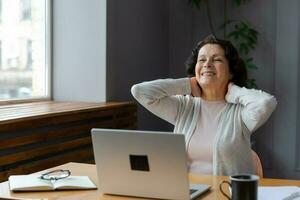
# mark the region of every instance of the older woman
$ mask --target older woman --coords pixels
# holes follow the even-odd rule
[[[188,74],[191,78],[171,79],[161,79],[134,85],[131,90],[134,97],[146,108],[159,117],[171,123],[175,126],[174,133],[180,133],[185,134],[187,151],[189,162],[188,164],[190,172],[203,173],[217,175],[231,175],[239,173],[255,173],[254,165],[251,155],[251,145],[250,140],[251,134],[267,120],[275,108],[277,103],[274,97],[260,90],[244,88],[247,77],[245,66],[243,62],[240,58],[237,51],[229,41],[217,39],[213,36],[209,36],[198,44],[193,50],[192,54],[186,62]]]

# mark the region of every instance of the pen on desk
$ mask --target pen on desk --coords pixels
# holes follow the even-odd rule
[[[300,197],[300,193],[299,192],[295,192],[290,195],[282,199],[283,200],[292,200],[298,197]]]

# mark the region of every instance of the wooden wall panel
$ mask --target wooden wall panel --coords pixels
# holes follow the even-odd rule
[[[113,103],[94,103],[72,102],[58,102],[48,101],[46,102],[39,102],[4,106],[0,106],[0,181],[7,180],[8,176],[12,174],[26,174],[69,162],[77,162],[94,163],[90,129],[95,128],[136,129],[137,123],[137,109],[135,104],[131,102]]]

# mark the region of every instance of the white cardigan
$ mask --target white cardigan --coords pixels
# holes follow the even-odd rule
[[[260,90],[242,88],[235,85],[233,85],[228,92],[225,97],[227,104],[221,115],[213,147],[213,175],[231,175],[243,173],[254,173],[253,165],[251,155],[251,146],[250,141],[251,133],[264,124],[274,110],[277,103],[274,97]],[[187,145],[197,125],[200,108],[200,98],[190,96],[191,88],[189,78],[183,78],[181,79],[161,79],[134,85],[131,89],[132,94],[137,100],[141,104],[150,111],[161,118],[175,125],[174,133],[184,134],[186,139]]]

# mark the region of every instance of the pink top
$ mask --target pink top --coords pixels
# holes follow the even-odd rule
[[[202,99],[201,100],[200,112],[199,116],[195,131],[192,136],[188,146],[189,171],[193,173],[213,174],[213,144],[215,136],[216,136],[219,119],[220,116],[227,103],[225,100],[219,101],[206,101]]]

